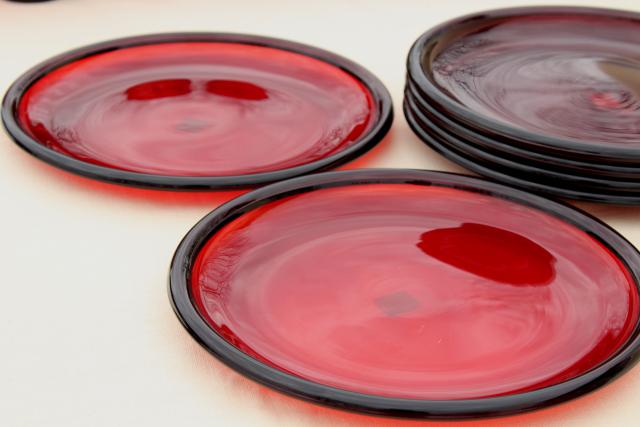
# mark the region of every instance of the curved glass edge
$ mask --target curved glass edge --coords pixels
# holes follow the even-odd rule
[[[497,166],[507,174],[517,176],[530,181],[539,182],[548,186],[582,190],[587,192],[592,191],[598,193],[631,196],[635,195],[640,196],[640,181],[626,180],[610,180],[572,173],[565,171],[561,172],[553,170],[541,168],[526,162],[511,159],[479,148],[469,143],[465,140],[459,139],[446,128],[442,128],[429,119],[422,108],[412,94],[406,93],[405,100],[411,112],[414,120],[419,124],[421,128],[435,137],[444,145],[452,147],[469,157],[489,166]]]
[[[623,181],[640,177],[640,168],[632,165],[628,166],[604,163],[600,160],[589,162],[583,159],[574,158],[567,154],[561,155],[552,152],[544,153],[526,149],[516,142],[504,138],[499,135],[481,133],[458,122],[453,117],[447,116],[446,112],[440,110],[436,104],[420,91],[420,90],[408,75],[404,93],[410,93],[420,108],[425,110],[434,118],[434,122],[452,132],[458,137],[483,149],[487,149],[502,155],[506,154],[515,159],[528,162],[546,168],[552,168],[559,171],[570,170],[583,174],[590,174]]]
[[[403,111],[410,128],[418,138],[428,146],[449,160],[471,171],[489,179],[518,188],[524,191],[529,191],[545,195],[546,197],[559,198],[599,203],[632,206],[640,206],[640,196],[632,196],[600,193],[595,191],[583,191],[573,188],[546,185],[541,183],[528,180],[504,173],[494,168],[483,165],[451,147],[446,147],[427,131],[420,126],[406,102],[403,106]]]

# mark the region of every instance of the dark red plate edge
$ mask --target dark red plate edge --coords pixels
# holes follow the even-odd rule
[[[414,42],[409,51],[406,62],[407,71],[419,90],[444,110],[466,124],[511,138],[535,150],[562,152],[590,160],[604,159],[622,164],[636,163],[640,157],[640,149],[612,146],[567,138],[556,138],[517,128],[483,115],[457,102],[424,74],[421,61],[426,51],[431,49],[450,31],[461,25],[487,20],[532,15],[556,14],[600,16],[637,21],[640,26],[640,13],[619,9],[575,6],[529,6],[525,7],[502,8],[473,13],[446,21],[426,31]]]
[[[636,324],[633,334],[619,351],[597,367],[573,379],[538,390],[511,395],[480,399],[454,400],[427,400],[384,397],[348,391],[315,383],[284,372],[260,362],[231,345],[211,328],[198,312],[190,292],[191,269],[197,255],[210,236],[230,221],[257,207],[283,197],[327,187],[376,183],[404,183],[428,185],[434,184],[491,195],[536,208],[569,222],[595,238],[615,254],[628,269],[640,291],[640,253],[629,241],[603,222],[587,213],[569,205],[479,178],[453,173],[405,169],[363,169],[347,171],[322,173],[283,181],[247,193],[219,207],[207,215],[190,230],[179,245],[171,262],[168,284],[169,299],[179,320],[196,341],[217,358],[236,371],[257,382],[284,393],[319,404],[346,410],[390,417],[433,419],[460,419],[503,416],[546,407],[577,397],[604,385],[632,367],[640,358],[640,321]]]
[[[429,111],[428,106],[420,104],[420,101],[407,89],[404,102],[411,111],[413,120],[430,133],[437,136],[439,141],[446,146],[452,147],[469,157],[489,166],[500,166],[506,174],[512,174],[528,181],[536,181],[552,187],[565,187],[571,189],[575,188],[588,192],[592,190],[597,193],[628,196],[636,195],[640,198],[640,182],[631,180],[623,181],[616,181],[592,176],[575,174],[550,170],[526,162],[511,159],[478,147],[458,137],[447,128],[440,127],[426,115],[425,111]]]
[[[450,146],[446,147],[419,124],[405,98],[403,104],[403,113],[410,128],[417,137],[424,143],[439,154],[451,161],[487,179],[499,182],[505,185],[514,187],[526,192],[530,191],[554,199],[560,198],[597,203],[627,206],[640,206],[640,195],[625,195],[583,190],[568,186],[550,185],[522,178],[490,166],[486,164],[482,164],[468,156]]]
[[[513,160],[524,162],[543,168],[551,167],[560,172],[568,170],[574,171],[579,174],[588,173],[593,173],[604,178],[623,181],[636,178],[640,169],[631,165],[605,163],[601,160],[594,162],[588,162],[582,159],[570,158],[566,155],[538,152],[522,147],[516,142],[503,139],[498,135],[492,136],[480,133],[457,122],[445,112],[440,111],[437,105],[423,95],[408,74],[405,86],[405,97],[408,92],[418,104],[437,119],[434,123],[455,135],[458,139],[465,140],[482,149],[487,149],[498,155],[505,155]]]
[[[44,61],[24,73],[9,87],[2,102],[1,117],[7,133],[16,144],[35,157],[61,169],[90,178],[113,183],[145,188],[171,190],[207,190],[247,188],[337,167],[360,156],[378,144],[389,131],[394,117],[391,96],[384,84],[372,73],[360,65],[344,57],[322,49],[286,40],[254,35],[227,33],[183,33],[154,34],[121,38],[89,45],[68,51]],[[21,128],[17,115],[18,105],[25,92],[38,80],[48,73],[64,65],[93,55],[135,46],[174,42],[226,42],[269,47],[294,52],[317,59],[335,66],[351,75],[363,84],[369,91],[377,108],[377,119],[367,132],[359,137],[354,144],[347,148],[317,161],[281,170],[252,174],[229,176],[183,176],[161,175],[134,172],[101,166],[79,160],[57,152],[43,145],[31,137]]]

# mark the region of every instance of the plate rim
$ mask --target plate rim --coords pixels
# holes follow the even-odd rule
[[[440,122],[439,127],[445,127],[459,139],[466,140],[473,138],[473,145],[479,148],[490,150],[494,153],[505,154],[511,158],[529,162],[544,167],[551,165],[555,171],[571,170],[580,173],[592,173],[594,170],[596,175],[621,181],[637,178],[640,174],[640,168],[634,167],[633,163],[628,165],[620,164],[609,164],[601,162],[589,162],[579,158],[571,158],[565,155],[540,152],[521,147],[516,144],[509,144],[507,140],[503,141],[478,132],[459,123],[452,117],[446,117],[446,113],[438,110],[438,106],[433,104],[430,100],[420,93],[419,89],[412,80],[408,75],[405,87],[405,96],[408,91],[421,107],[427,108]]]
[[[514,176],[521,174],[520,178],[544,183],[551,187],[554,182],[561,182],[560,188],[565,187],[573,188],[575,186],[586,192],[592,189],[605,194],[624,195],[631,195],[635,192],[640,198],[640,181],[626,180],[609,180],[601,177],[573,174],[552,170],[548,170],[526,162],[504,157],[499,154],[484,150],[452,134],[447,128],[443,128],[427,117],[423,109],[428,107],[419,104],[417,99],[410,93],[406,93],[405,100],[412,113],[413,119],[424,128],[429,128],[431,134],[436,134],[440,143],[454,148],[471,158],[480,160],[480,163],[495,165],[505,169],[504,173],[507,174],[512,171]],[[529,179],[535,175],[540,177],[536,179]]]
[[[458,165],[489,180],[503,183],[504,185],[520,189],[521,191],[537,193],[553,199],[562,198],[579,201],[626,206],[640,206],[640,196],[631,196],[616,194],[611,194],[554,186],[528,180],[491,168],[487,165],[472,160],[469,155],[462,154],[459,149],[447,146],[438,141],[419,125],[409,106],[404,101],[403,106],[403,112],[409,126],[419,140],[445,158]]]

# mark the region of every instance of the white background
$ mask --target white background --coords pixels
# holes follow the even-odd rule
[[[299,426],[387,426],[420,424],[349,414],[304,403],[260,387],[220,364],[196,344],[180,325],[170,307],[166,289],[167,269],[175,246],[195,222],[234,193],[183,194],[132,189],[78,178],[35,160],[14,145],[6,135],[0,133],[0,278],[0,426]],[[406,167],[463,171],[427,148],[411,133],[401,113],[406,54],[413,40],[430,27],[446,19],[477,10],[525,4],[518,1],[392,1],[324,1],[102,0],[60,0],[38,4],[0,2],[0,89],[3,93],[17,76],[36,63],[71,48],[116,37],[167,31],[226,31],[252,33],[290,39],[328,49],[357,61],[379,76],[392,93],[397,114],[391,133],[379,147],[350,167]],[[640,365],[609,386],[567,404],[520,416],[491,420],[492,425],[640,425]],[[579,204],[620,231],[635,244],[640,246],[640,209]],[[638,0],[589,2],[581,4],[640,10]],[[485,419],[471,424],[486,425]]]

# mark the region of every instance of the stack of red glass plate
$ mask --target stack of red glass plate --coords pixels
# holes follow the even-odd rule
[[[404,112],[411,126],[421,139],[441,154],[477,173],[524,189],[572,199],[625,204],[640,204],[640,14],[600,9],[535,7],[491,11],[461,18],[443,24],[423,34],[413,45],[408,58],[408,71]]]

